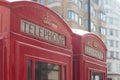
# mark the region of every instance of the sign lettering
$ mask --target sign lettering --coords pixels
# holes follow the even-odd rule
[[[65,46],[66,44],[66,40],[65,36],[62,35],[51,30],[47,29],[43,27],[32,23],[25,20],[21,20],[21,31],[26,33],[29,34],[30,34],[37,37],[47,40],[51,42],[53,42],[62,46]]]
[[[99,51],[88,46],[85,46],[85,53],[90,56],[97,58],[101,60],[103,60],[104,56],[102,52]]]

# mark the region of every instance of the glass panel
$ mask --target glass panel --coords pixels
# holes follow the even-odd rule
[[[28,67],[27,65],[28,69],[28,80],[32,80],[32,60],[28,60]]]
[[[83,25],[82,24],[82,18],[79,18],[79,26]]]
[[[39,0],[41,4],[44,4],[44,0]]]
[[[31,0],[36,2],[38,1],[36,0]]]
[[[63,79],[61,80],[66,80],[66,74],[65,76],[66,72],[66,68],[67,67],[63,66],[62,71],[62,77]]]
[[[78,22],[78,15],[79,14],[75,13],[75,21]]]
[[[102,73],[94,72],[92,72],[92,80],[103,80]]]
[[[48,3],[53,2],[53,0],[48,0]]]
[[[112,64],[111,63],[107,63],[107,69],[109,72],[112,71]]]
[[[108,78],[107,80],[112,80],[112,78]]]
[[[85,26],[88,30],[88,20],[85,20]]]
[[[79,5],[78,5],[81,10],[82,8],[82,1],[79,1]]]
[[[60,80],[60,69],[59,65],[46,63],[47,62],[42,62],[36,61],[35,64],[35,80]]]
[[[72,11],[70,9],[68,12],[68,18],[71,19],[72,19]]]

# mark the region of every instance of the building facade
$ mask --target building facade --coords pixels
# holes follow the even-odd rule
[[[80,29],[88,31],[89,26],[88,23],[88,11],[89,7],[88,6],[88,0],[32,0],[32,1],[40,3],[52,9],[53,10],[65,20],[70,27],[76,29]],[[90,2],[91,8],[90,6],[91,12],[91,32],[93,32],[99,35],[103,40],[104,42],[105,40],[105,12],[103,6],[100,6],[102,2],[102,0],[90,0]]]
[[[106,16],[106,28],[107,32],[106,37],[107,40],[106,43],[108,51],[107,54],[107,63],[108,71],[107,69],[108,73],[108,80],[120,80],[120,45],[119,47],[120,43],[120,34],[119,36],[120,32],[120,12],[119,14],[120,10],[120,3],[118,2],[116,1],[118,0],[104,0],[104,5]]]

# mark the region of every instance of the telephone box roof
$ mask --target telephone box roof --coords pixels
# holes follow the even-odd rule
[[[90,33],[90,32],[78,29],[72,29],[72,32],[79,35],[84,35]]]
[[[97,35],[95,33],[82,30],[78,29],[71,29],[74,35],[75,34],[79,36],[79,37],[84,38],[90,36],[95,38],[95,37],[99,39],[104,47],[106,51],[107,49],[105,45],[103,40]]]

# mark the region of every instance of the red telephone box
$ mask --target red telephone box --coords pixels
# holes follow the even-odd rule
[[[71,36],[72,32],[66,23],[57,15],[51,10],[44,6],[36,3],[23,1],[17,2],[12,2],[12,3],[0,1],[0,33],[1,31],[0,38],[0,80],[72,80],[72,55]]]
[[[107,73],[106,58],[106,51],[107,51],[106,47],[101,39],[96,35],[92,33],[86,32],[79,30],[73,29],[74,34],[73,35],[72,39],[73,43],[72,41],[73,47],[73,66],[74,80],[107,80],[106,75],[107,77]]]

